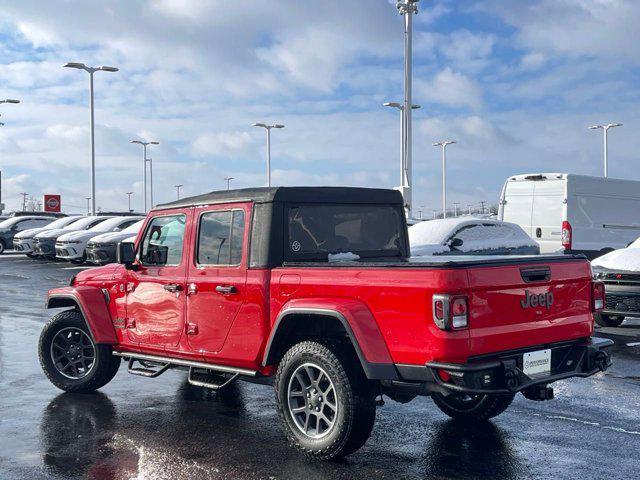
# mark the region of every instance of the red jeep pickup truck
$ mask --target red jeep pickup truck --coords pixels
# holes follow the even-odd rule
[[[67,307],[45,326],[39,342],[40,362],[51,383],[66,391],[89,392],[110,382],[124,358],[131,374],[155,378],[170,368],[186,369],[190,383],[218,390],[239,379],[274,384],[279,414],[290,443],[311,457],[327,459],[352,453],[365,443],[373,427],[376,408],[384,395],[403,403],[420,395],[429,396],[447,416],[483,421],[506,410],[517,392],[534,401],[553,398],[552,382],[571,377],[587,377],[609,367],[608,340],[593,338],[593,314],[603,306],[603,285],[592,281],[589,264],[583,256],[479,257],[442,257],[411,261],[402,197],[394,190],[326,187],[281,187],[215,192],[162,205],[150,212],[135,244],[123,243],[118,246],[118,263],[81,272],[65,287],[50,291],[47,302],[49,308]]]

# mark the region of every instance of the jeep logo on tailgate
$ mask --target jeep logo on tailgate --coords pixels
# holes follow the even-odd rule
[[[540,294],[531,293],[531,292],[525,289],[525,298],[520,301],[520,306],[524,309],[532,307],[534,308],[540,306],[549,309],[554,302],[554,294],[550,291],[546,293]]]

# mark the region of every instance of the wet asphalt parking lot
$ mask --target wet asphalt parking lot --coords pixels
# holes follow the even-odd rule
[[[286,445],[275,410],[273,389],[241,382],[218,394],[188,385],[183,371],[170,371],[156,380],[130,376],[123,365],[115,379],[98,393],[86,395],[62,393],[47,381],[39,366],[36,348],[41,327],[52,313],[43,308],[46,290],[63,285],[80,268],[61,263],[31,260],[11,253],[0,256],[0,479],[81,478],[114,479],[273,479],[306,478],[320,479],[449,478],[568,478],[573,479],[638,478],[640,443],[640,321],[634,321],[617,329],[607,329],[605,335],[615,340],[614,365],[608,372],[589,378],[555,383],[556,401],[531,403],[519,395],[506,413],[486,424],[471,426],[449,420],[425,397],[403,406],[389,400],[378,411],[374,433],[362,450],[342,461],[322,463],[307,460]]]

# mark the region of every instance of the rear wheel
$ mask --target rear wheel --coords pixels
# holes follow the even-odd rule
[[[41,334],[39,342],[39,353],[40,363],[46,375],[53,384],[62,390],[70,392],[90,392],[98,389],[107,384],[116,374],[120,365],[120,358],[113,356],[111,346],[102,344],[96,344],[91,337],[81,313],[77,310],[67,310],[56,315],[46,324]]]
[[[456,393],[446,396],[436,393],[431,396],[434,402],[442,412],[454,419],[463,419],[471,421],[485,421],[502,413],[507,409],[514,399],[515,394],[476,394]]]
[[[326,460],[350,454],[362,447],[370,435],[375,421],[375,392],[365,376],[353,352],[346,346],[336,343],[306,341],[295,345],[284,355],[276,375],[275,386],[278,411],[290,444],[312,458]]]
[[[6,248],[6,246],[3,240],[0,240],[0,254],[3,254]]]
[[[625,318],[624,316],[614,316],[602,314],[595,314],[594,317],[596,323],[601,326],[606,327],[615,327],[620,326],[623,322]]]

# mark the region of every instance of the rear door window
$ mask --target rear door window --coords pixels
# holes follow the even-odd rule
[[[198,240],[197,261],[198,265],[240,265],[242,257],[242,248],[244,233],[245,216],[243,210],[234,210],[232,211],[217,211],[205,213],[201,216]]]

